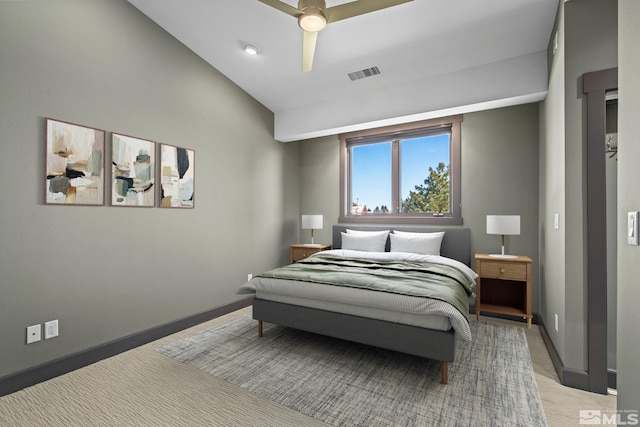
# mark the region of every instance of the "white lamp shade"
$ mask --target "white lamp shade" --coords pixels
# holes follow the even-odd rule
[[[302,229],[323,229],[323,215],[302,215]]]
[[[520,235],[520,215],[487,215],[487,234],[510,235]]]

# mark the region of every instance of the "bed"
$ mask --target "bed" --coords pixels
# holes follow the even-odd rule
[[[253,318],[258,320],[258,336],[263,335],[263,322],[271,323],[441,361],[441,383],[448,384],[448,364],[455,361],[456,340],[471,340],[467,316],[469,298],[473,297],[475,273],[468,267],[470,260],[470,229],[464,228],[334,225],[333,230],[333,250],[319,252],[301,262],[263,273],[240,287],[239,293],[255,293],[253,304]],[[412,275],[402,282],[402,290],[397,292],[395,274]],[[444,290],[434,283],[444,275],[452,277]],[[424,273],[429,275],[427,290],[415,285],[416,281],[423,282]],[[368,276],[372,270],[377,277],[371,285]],[[430,253],[435,243],[438,247],[440,256]],[[349,274],[347,286],[344,274]],[[386,236],[383,231],[394,230]],[[449,297],[455,301],[445,302]],[[373,239],[377,231],[379,238]]]

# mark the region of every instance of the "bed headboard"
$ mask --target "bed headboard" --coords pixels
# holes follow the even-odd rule
[[[373,226],[357,225],[339,224],[333,226],[333,249],[341,249],[341,232],[346,232],[346,229],[374,231],[383,230],[394,230],[413,232],[434,232],[445,231],[441,247],[441,255],[458,260],[469,266],[471,258],[470,247],[470,229],[463,227],[448,227],[426,226],[385,226],[377,225]],[[386,246],[387,252],[391,246],[388,238]]]

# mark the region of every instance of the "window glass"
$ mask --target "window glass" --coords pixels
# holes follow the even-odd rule
[[[400,194],[401,206],[400,213],[434,213],[438,214],[450,212],[450,182],[449,175],[450,153],[450,136],[448,132],[443,134],[409,139],[400,141],[400,183],[401,189]]]
[[[388,212],[391,204],[391,150],[392,142],[386,142],[363,145],[356,145],[351,148],[351,214],[356,215],[367,213],[375,213]]]

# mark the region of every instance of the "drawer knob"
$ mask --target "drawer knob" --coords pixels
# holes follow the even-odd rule
[[[504,273],[505,273],[505,269],[504,268],[500,268],[500,270],[499,270],[501,274]]]

